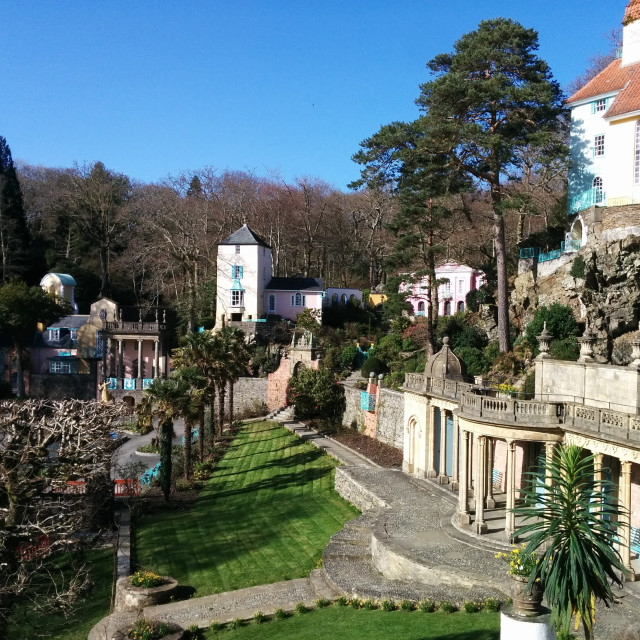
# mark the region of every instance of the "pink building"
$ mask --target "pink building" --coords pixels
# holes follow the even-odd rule
[[[484,282],[484,274],[480,271],[466,265],[462,265],[450,261],[437,266],[435,270],[436,278],[439,282],[438,291],[438,315],[447,316],[457,312],[463,312],[466,308],[466,295],[471,291],[480,288]],[[426,314],[427,306],[427,294],[429,279],[428,275],[412,283],[402,283],[399,290],[408,294],[405,299],[411,304],[413,316],[422,316]]]

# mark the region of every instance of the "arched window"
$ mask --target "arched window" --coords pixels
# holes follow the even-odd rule
[[[425,309],[425,303],[422,301],[421,300],[418,304],[418,312],[420,312],[424,313]]]
[[[331,301],[332,305],[337,305],[339,301],[339,297],[337,293],[333,293],[332,296]]]
[[[594,204],[602,203],[604,198],[603,184],[603,180],[600,176],[596,176],[593,180],[592,186],[593,188],[593,200]]]
[[[463,312],[464,310],[465,303],[463,301],[459,301],[457,305],[457,311],[459,312]]]
[[[450,316],[451,314],[451,303],[450,301],[446,301],[444,305],[444,316]]]
[[[302,304],[302,299],[301,292],[300,294],[299,292],[295,294],[295,306],[301,306]]]
[[[346,294],[343,294],[342,297],[342,304],[345,305],[347,304],[347,301],[348,299]]]

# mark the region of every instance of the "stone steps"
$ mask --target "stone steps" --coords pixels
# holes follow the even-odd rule
[[[358,542],[346,541],[335,541],[332,539],[323,552],[323,562],[329,558],[348,558],[357,559],[361,558],[366,559],[371,557],[371,545]]]
[[[291,406],[287,407],[282,407],[271,413],[267,415],[266,420],[275,420],[279,422],[289,422],[294,420],[294,408]]]

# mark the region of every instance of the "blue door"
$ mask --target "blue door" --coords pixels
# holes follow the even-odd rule
[[[445,457],[445,474],[450,477],[453,475],[453,443],[454,433],[453,416],[447,413],[446,420],[446,434]]]
[[[431,426],[434,430],[434,462],[434,468],[438,475],[440,474],[440,460],[441,438],[441,414],[440,409],[436,406],[434,414],[434,424]]]

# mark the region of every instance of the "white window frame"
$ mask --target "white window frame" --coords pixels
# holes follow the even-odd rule
[[[635,134],[634,162],[634,184],[640,184],[640,120],[636,121]]]
[[[603,99],[599,99],[594,102],[594,112],[596,113],[606,111],[607,105],[607,99],[605,98]]]
[[[232,276],[233,279],[242,279],[243,277],[243,267],[239,265],[233,265],[232,268],[233,271]]]
[[[240,245],[235,245],[235,254],[240,254]]]
[[[49,333],[49,340],[52,341],[59,341],[60,339],[60,329],[58,328],[50,328],[48,329]]]
[[[594,157],[603,157],[605,154],[605,134],[598,134],[594,136],[594,140],[593,153]]]
[[[594,197],[593,201],[595,204],[599,204],[603,202],[604,198],[604,185],[603,180],[601,176],[595,176],[592,183],[592,187],[594,190]]]
[[[240,290],[231,290],[231,307],[244,307],[244,291]]]
[[[268,298],[268,309],[270,313],[272,313],[276,311],[276,298],[275,294],[270,294]]]

